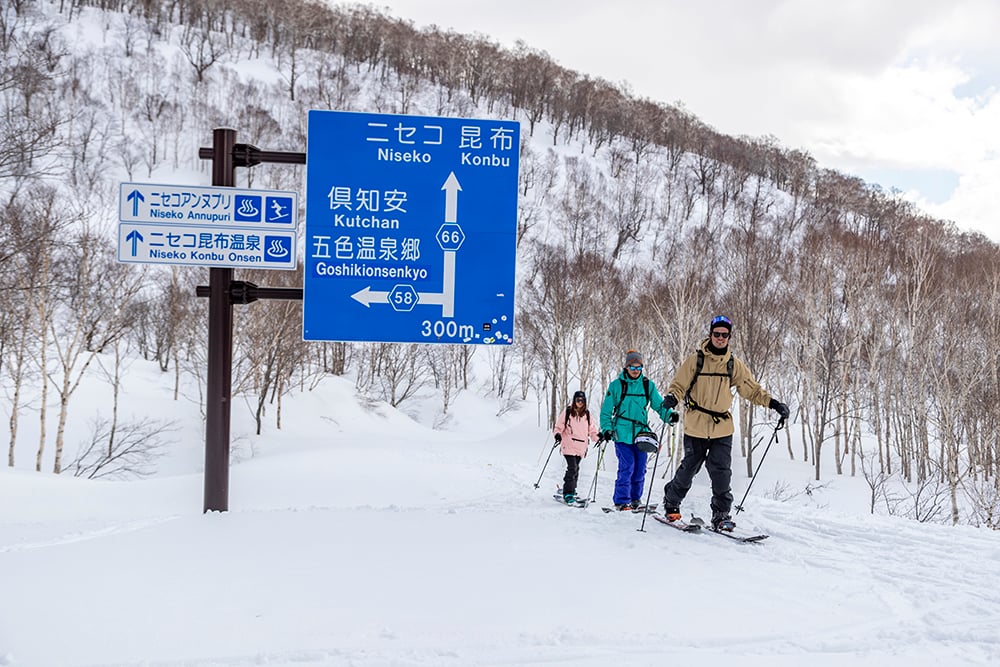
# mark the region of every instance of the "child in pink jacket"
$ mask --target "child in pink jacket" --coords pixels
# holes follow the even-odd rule
[[[598,419],[592,418],[588,409],[585,391],[576,391],[573,397],[573,401],[556,420],[554,431],[555,442],[561,444],[561,452],[565,457],[567,464],[562,490],[565,502],[570,505],[576,501],[576,491],[581,460],[586,456],[591,441],[598,442]]]

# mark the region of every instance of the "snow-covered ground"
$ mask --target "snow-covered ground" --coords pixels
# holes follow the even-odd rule
[[[0,468],[0,665],[26,667],[128,666],[132,667],[569,665],[583,667],[622,665],[939,667],[1000,664],[1000,534],[982,528],[931,526],[857,510],[864,483],[845,477],[784,502],[767,498],[774,485],[804,488],[813,469],[773,448],[738,520],[741,529],[770,534],[762,545],[744,545],[710,534],[688,535],[647,520],[641,532],[642,515],[600,512],[610,499],[615,457],[598,474],[598,502],[585,510],[560,506],[549,496],[563,475],[562,459],[554,454],[537,491],[534,486],[552,442],[531,405],[495,418],[496,401],[461,393],[447,432],[434,431],[385,406],[368,413],[355,401],[350,380],[329,377],[317,390],[286,400],[281,432],[270,423],[258,438],[244,411],[235,411],[233,433],[241,454],[231,469],[230,512],[202,514],[203,435],[196,404],[171,401],[169,388],[155,385],[156,373],[139,363],[129,375],[134,399],[161,401],[163,417],[178,420],[181,437],[158,475],[139,482],[95,482],[21,469]],[[683,509],[708,514],[708,483],[702,471]],[[596,455],[584,460],[580,486],[587,487],[595,474]],[[734,491],[738,501],[748,482],[738,463]],[[653,499],[663,494],[658,470]]]

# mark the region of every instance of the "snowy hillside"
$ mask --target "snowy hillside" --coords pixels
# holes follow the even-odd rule
[[[813,461],[790,460],[784,440],[769,453],[738,520],[739,530],[770,535],[762,544],[739,544],[711,534],[685,535],[636,514],[604,513],[616,471],[613,450],[599,469],[596,450],[582,463],[581,490],[597,477],[597,502],[586,509],[566,508],[549,497],[563,475],[563,460],[554,454],[534,489],[552,446],[547,401],[582,386],[593,396],[619,368],[623,345],[637,345],[651,357],[647,371],[660,384],[701,333],[710,303],[726,303],[721,265],[698,253],[690,266],[671,260],[668,277],[653,258],[684,257],[684,240],[720,230],[748,201],[731,199],[732,170],[689,150],[676,152],[671,194],[658,199],[644,186],[666,151],[641,144],[634,157],[621,138],[561,134],[543,118],[521,163],[533,165],[521,203],[522,268],[545,269],[557,295],[582,286],[596,305],[562,337],[570,363],[514,345],[511,359],[496,360],[480,347],[470,362],[468,389],[454,375],[447,402],[431,377],[397,411],[355,378],[370,372],[373,355],[352,351],[338,376],[314,359],[284,371],[293,379],[279,405],[268,400],[259,436],[249,388],[234,396],[229,513],[203,515],[204,407],[204,317],[189,314],[174,349],[149,350],[154,333],[136,334],[95,354],[76,391],[67,410],[65,469],[52,475],[58,396],[41,394],[45,374],[25,372],[21,402],[5,413],[17,464],[0,469],[0,667],[392,667],[693,665],[930,667],[1000,664],[1000,533],[986,529],[929,524],[870,514],[865,479],[834,474],[833,447],[823,449],[824,480],[816,483]],[[267,149],[303,148],[304,107],[400,110],[409,79],[341,56],[311,53],[294,104],[287,91],[294,51],[277,53],[234,34],[235,51],[196,81],[197,31],[47,1],[32,3],[19,28],[43,34],[49,20],[75,49],[74,109],[92,109],[109,147],[76,164],[74,193],[86,193],[107,218],[120,180],[206,183],[208,166],[193,159],[211,127],[232,123]],[[164,447],[149,453],[146,479],[90,481],[74,475],[73,461],[112,410],[112,381],[121,374],[120,425],[151,419]],[[409,111],[478,115],[487,101],[421,85]],[[55,365],[55,354],[39,359],[53,322],[46,320],[21,329],[22,362]],[[968,330],[959,317],[946,318],[940,294],[929,288],[934,307],[917,331]],[[897,392],[911,403],[883,405],[886,414],[923,415],[925,378],[906,378],[922,391]],[[663,322],[635,295],[649,291],[685,303]],[[253,187],[300,188],[293,171],[255,171]],[[701,472],[683,510],[708,515],[709,486]],[[536,331],[522,331],[519,343],[545,334],[552,303],[536,301]],[[174,280],[155,296],[190,295],[200,275]],[[823,253],[796,253],[795,260],[817,256],[850,275],[853,266],[822,244]],[[146,301],[160,323],[179,324],[165,297]],[[14,348],[7,345],[2,386],[13,407]],[[733,492],[738,501],[746,489],[745,460],[736,456]],[[792,331],[796,340],[843,340],[841,332]],[[792,378],[763,377],[785,399],[793,397]],[[79,312],[78,291],[67,287],[61,318]],[[795,288],[789,307],[821,302],[815,294]],[[317,85],[324,68],[345,75],[332,90]],[[667,461],[647,479],[659,502]],[[787,194],[758,181],[776,206],[791,206]],[[88,123],[67,127],[73,146],[85,144]],[[609,228],[620,219],[642,219],[641,233]],[[657,289],[669,284],[702,285],[710,294]],[[803,266],[818,290],[830,284],[829,275]],[[254,341],[243,340],[235,358],[248,365]],[[622,270],[605,257],[620,240]],[[982,299],[984,281],[977,276],[967,293]],[[546,261],[572,255],[580,259],[575,268]],[[623,309],[653,318],[644,323],[620,317]],[[35,300],[24,298],[24,323],[33,318]],[[802,452],[800,416],[790,444]],[[788,238],[777,232],[769,240],[785,253]],[[161,354],[167,372],[140,356]],[[960,292],[950,303],[974,314]],[[823,322],[822,313],[807,312],[801,322]],[[281,346],[301,343],[297,326]],[[259,309],[240,311],[245,322],[261,316]],[[697,194],[717,180],[719,195]],[[878,325],[899,313],[879,310]],[[262,376],[244,368],[247,386]],[[937,403],[949,397],[935,382]],[[614,167],[628,178],[608,179]],[[901,388],[891,374],[884,386]]]
[[[738,519],[741,528],[771,535],[760,545],[742,545],[711,534],[689,535],[672,530],[636,514],[605,514],[615,473],[612,451],[598,476],[598,503],[582,510],[563,507],[548,497],[564,472],[558,455],[552,457],[539,490],[533,489],[552,441],[529,406],[496,419],[494,406],[465,391],[456,401],[454,430],[436,433],[383,405],[369,413],[358,408],[350,382],[332,377],[314,391],[288,402],[282,431],[256,438],[246,415],[234,414],[234,436],[243,460],[232,468],[230,513],[202,515],[201,439],[196,405],[171,401],[154,368],[135,367],[128,393],[158,402],[186,425],[165,461],[176,473],[133,482],[98,482],[0,468],[0,665],[22,667],[239,667],[253,665],[321,667],[532,665],[602,666],[684,664],[715,666],[893,666],[996,665],[1000,652],[1000,534],[984,529],[921,524],[844,509],[859,496],[858,480],[840,479],[783,503],[769,498],[771,488],[804,489],[812,468],[772,451]],[[704,471],[697,480],[684,509],[705,515],[709,497]],[[580,480],[592,480],[597,459],[592,453],[584,462]],[[734,492],[739,500],[748,481],[737,469]],[[661,495],[660,468],[652,497]]]

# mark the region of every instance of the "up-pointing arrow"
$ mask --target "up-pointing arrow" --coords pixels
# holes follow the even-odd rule
[[[446,191],[446,200],[444,221],[448,223],[453,223],[457,221],[458,192],[462,190],[457,178],[453,172],[451,172],[445,182],[441,189]]]
[[[126,237],[126,242],[131,241],[132,246],[131,253],[134,258],[137,253],[137,247],[138,243],[143,241],[142,235],[136,230],[132,230]]]
[[[128,194],[126,198],[127,200],[132,202],[133,207],[132,216],[134,217],[138,217],[139,203],[144,201],[144,197],[139,190],[134,190]]]

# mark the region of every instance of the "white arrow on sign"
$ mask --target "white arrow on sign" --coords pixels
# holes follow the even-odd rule
[[[454,302],[455,268],[456,264],[455,251],[444,251],[443,272],[443,291],[439,293],[418,292],[418,303],[429,304],[437,304],[442,306],[442,317],[454,317]]]
[[[451,223],[457,222],[458,192],[462,189],[454,173],[455,172],[451,172],[445,182],[441,189],[446,191],[445,216],[444,222]]]
[[[372,291],[368,285],[361,290],[351,295],[351,297],[366,307],[370,307],[370,303],[388,303],[388,298],[389,292],[381,291]]]
[[[442,305],[442,317],[454,317],[455,278],[456,266],[455,250],[444,250],[443,265],[442,290],[440,293],[430,292],[417,292],[418,299],[417,304]],[[451,172],[441,189],[445,191],[445,223],[457,223],[458,193],[462,189],[455,174]],[[371,290],[369,285],[350,296],[367,308],[373,303],[389,303],[389,292]]]

